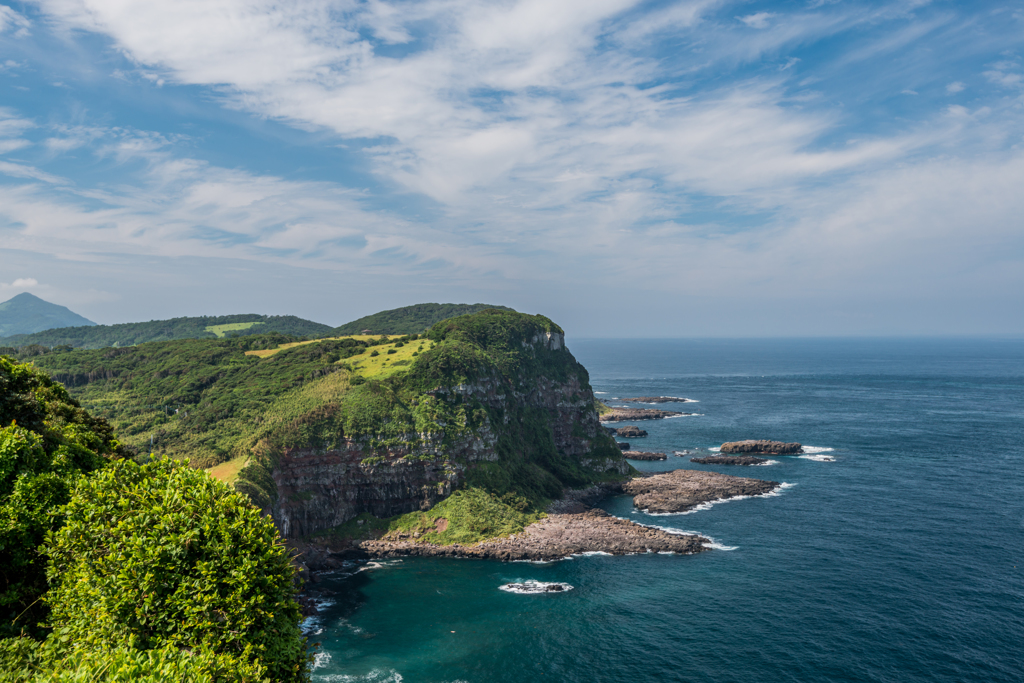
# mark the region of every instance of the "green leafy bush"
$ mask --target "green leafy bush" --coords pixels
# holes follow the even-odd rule
[[[59,638],[87,651],[129,649],[143,652],[170,648],[228,658],[275,681],[297,681],[307,679],[305,643],[298,626],[301,616],[297,603],[294,570],[273,526],[243,496],[182,461],[158,460],[141,466],[131,461],[121,461],[80,482],[65,511],[66,525],[49,536],[46,550],[52,560],[47,572],[52,588],[46,599],[52,610],[51,621]]]
[[[123,453],[108,424],[89,415],[68,394],[66,390],[29,364],[20,364],[0,356],[0,637],[22,634],[40,637],[46,632],[37,625],[46,618],[46,607],[40,599],[47,588],[44,570],[46,558],[39,550],[47,532],[59,527],[63,520],[57,509],[70,500],[70,493],[79,477],[100,467],[105,463],[104,457],[120,457]]]
[[[189,652],[171,646],[145,651],[123,647],[104,649],[90,649],[62,643],[57,635],[42,643],[26,638],[12,638],[0,640],[0,683],[80,683],[98,681],[106,683],[245,683],[266,680],[265,672],[260,666],[206,650]]]

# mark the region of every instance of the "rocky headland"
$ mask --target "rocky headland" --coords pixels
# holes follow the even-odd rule
[[[652,420],[691,414],[682,412],[653,409],[614,408],[600,415],[600,422],[610,422]]]
[[[671,397],[663,396],[649,397],[640,397],[617,399],[622,402],[656,404],[660,403],[679,402],[697,402],[695,400],[679,397]]]
[[[667,454],[658,452],[632,451],[628,450],[623,452],[624,457],[634,460],[653,461],[667,460]]]
[[[758,465],[768,462],[768,459],[751,456],[710,456],[704,457],[690,458],[690,461],[699,464],[710,464],[733,465],[747,466]]]
[[[685,512],[703,503],[743,496],[763,495],[771,492],[781,485],[777,482],[739,477],[697,470],[675,470],[670,472],[635,478],[622,484],[624,492],[634,496],[634,504],[637,508],[653,512]]]
[[[762,454],[785,455],[802,453],[802,444],[793,442],[789,443],[765,440],[742,440],[744,441],[728,442],[722,444],[720,452],[724,454]]]

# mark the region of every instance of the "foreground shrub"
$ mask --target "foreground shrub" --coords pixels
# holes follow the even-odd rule
[[[45,577],[46,558],[39,550],[47,532],[60,527],[62,520],[59,510],[68,500],[78,478],[103,466],[107,457],[120,457],[122,452],[107,423],[88,414],[68,394],[65,389],[29,364],[21,364],[0,356],[0,638],[21,634],[42,637],[46,632],[37,625],[46,618],[46,607],[41,599],[47,588]]]
[[[141,466],[131,461],[119,461],[92,477],[82,480],[64,511],[66,524],[48,538],[51,621],[57,635],[80,650],[97,651],[128,649],[142,651],[178,649],[226,657],[277,681],[306,680],[305,642],[299,630],[300,611],[295,599],[294,569],[271,521],[263,517],[242,495],[181,461],[159,460]]]
[[[90,649],[64,645],[59,641],[59,633],[43,643],[27,638],[13,638],[0,640],[0,683],[89,683],[102,681],[106,683],[235,683],[265,680],[265,673],[259,665],[207,651],[187,652],[169,645],[159,649],[141,651],[125,647],[109,649]]]

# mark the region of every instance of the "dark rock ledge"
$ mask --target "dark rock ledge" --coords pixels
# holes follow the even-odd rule
[[[726,442],[721,447],[720,452],[724,454],[764,454],[785,455],[802,453],[802,445],[798,443],[788,443],[765,440],[745,440],[733,442]]]
[[[744,466],[758,465],[769,462],[768,459],[751,456],[710,456],[708,457],[702,457],[690,458],[691,462],[702,464],[739,465]]]
[[[647,461],[654,461],[667,460],[667,454],[659,452],[654,452],[634,451],[628,450],[623,452],[623,456],[628,459]]]
[[[663,419],[669,417],[693,414],[673,411],[668,411],[653,409],[614,408],[607,412],[601,414],[599,418],[602,423],[607,422],[633,421]]]

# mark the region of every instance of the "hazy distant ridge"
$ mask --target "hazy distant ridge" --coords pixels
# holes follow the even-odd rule
[[[26,292],[0,303],[0,337],[15,335],[26,335],[55,328],[78,326],[95,326],[95,323],[63,306],[51,303]]]
[[[261,334],[273,332],[297,336],[327,336],[333,330],[330,326],[292,316],[268,316],[253,314],[238,314],[223,316],[182,317],[174,319],[122,324],[69,327],[48,330],[28,335],[18,335],[0,339],[0,346],[10,346],[21,347],[34,344],[48,347],[66,345],[76,348],[94,349],[115,346],[131,346],[145,342],[197,338],[214,338],[219,336],[207,328],[222,326],[236,326],[240,324],[251,323],[248,328],[228,330],[227,334],[238,335]]]

